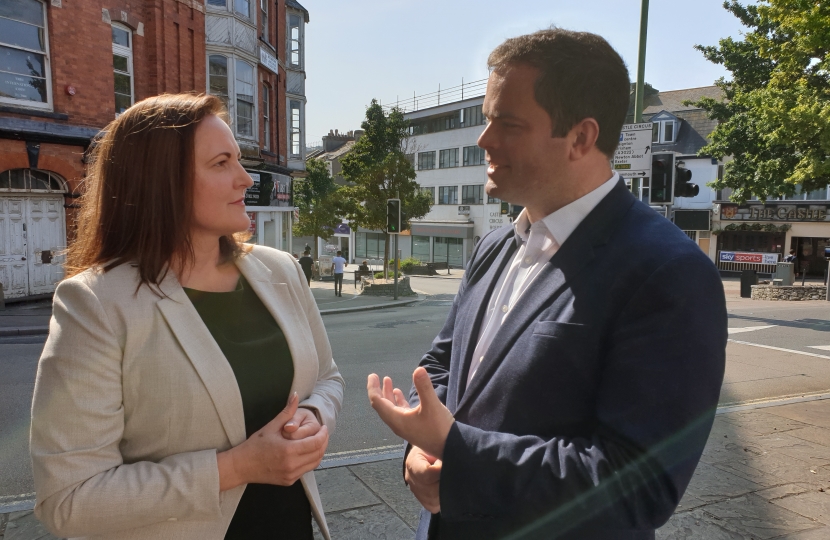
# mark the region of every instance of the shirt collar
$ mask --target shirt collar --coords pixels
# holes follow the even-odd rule
[[[585,218],[616,185],[621,177],[615,171],[610,179],[589,193],[543,218],[541,221],[557,242],[561,246]],[[514,229],[516,234],[523,242],[527,242],[531,225],[527,213],[524,208],[514,222]]]

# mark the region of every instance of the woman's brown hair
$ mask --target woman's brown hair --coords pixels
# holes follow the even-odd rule
[[[106,127],[91,154],[90,172],[85,182],[75,240],[67,252],[66,272],[68,277],[97,266],[106,271],[125,263],[137,264],[141,285],[158,286],[165,276],[172,261],[186,268],[194,260],[190,234],[193,211],[195,133],[198,122],[210,115],[215,115],[227,122],[227,110],[221,100],[212,95],[166,94],[143,100],[128,109]],[[224,260],[232,260],[243,252],[241,241],[243,236],[220,238],[220,251]]]

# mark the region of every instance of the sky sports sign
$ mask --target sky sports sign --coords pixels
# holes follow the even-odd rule
[[[779,254],[773,253],[734,252],[726,251],[720,251],[720,262],[747,263],[753,263],[758,264],[773,265],[778,262]]]

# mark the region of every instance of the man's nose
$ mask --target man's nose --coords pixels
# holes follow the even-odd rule
[[[492,147],[493,149],[495,139],[493,131],[492,123],[488,123],[483,131],[479,137],[477,141],[477,145],[488,152]]]

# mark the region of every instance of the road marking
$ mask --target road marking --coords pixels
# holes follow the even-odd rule
[[[739,328],[728,328],[728,335],[734,334],[766,329],[772,328],[778,325],[766,325],[764,326],[759,326]]]
[[[830,345],[823,345],[821,346],[810,346],[810,348],[818,349],[821,350],[830,351]]]
[[[0,496],[0,514],[22,511],[28,511],[33,509],[35,505],[35,499],[36,493],[27,493],[23,494],[8,496]]]
[[[796,354],[826,359],[830,359],[830,356],[822,355],[808,352],[777,347],[748,342],[731,339],[728,339],[728,342],[745,345],[774,350]]]
[[[770,399],[754,400],[719,406],[716,411],[716,414],[720,414],[764,408],[819,400],[830,399],[830,391],[815,393],[797,394]]]

